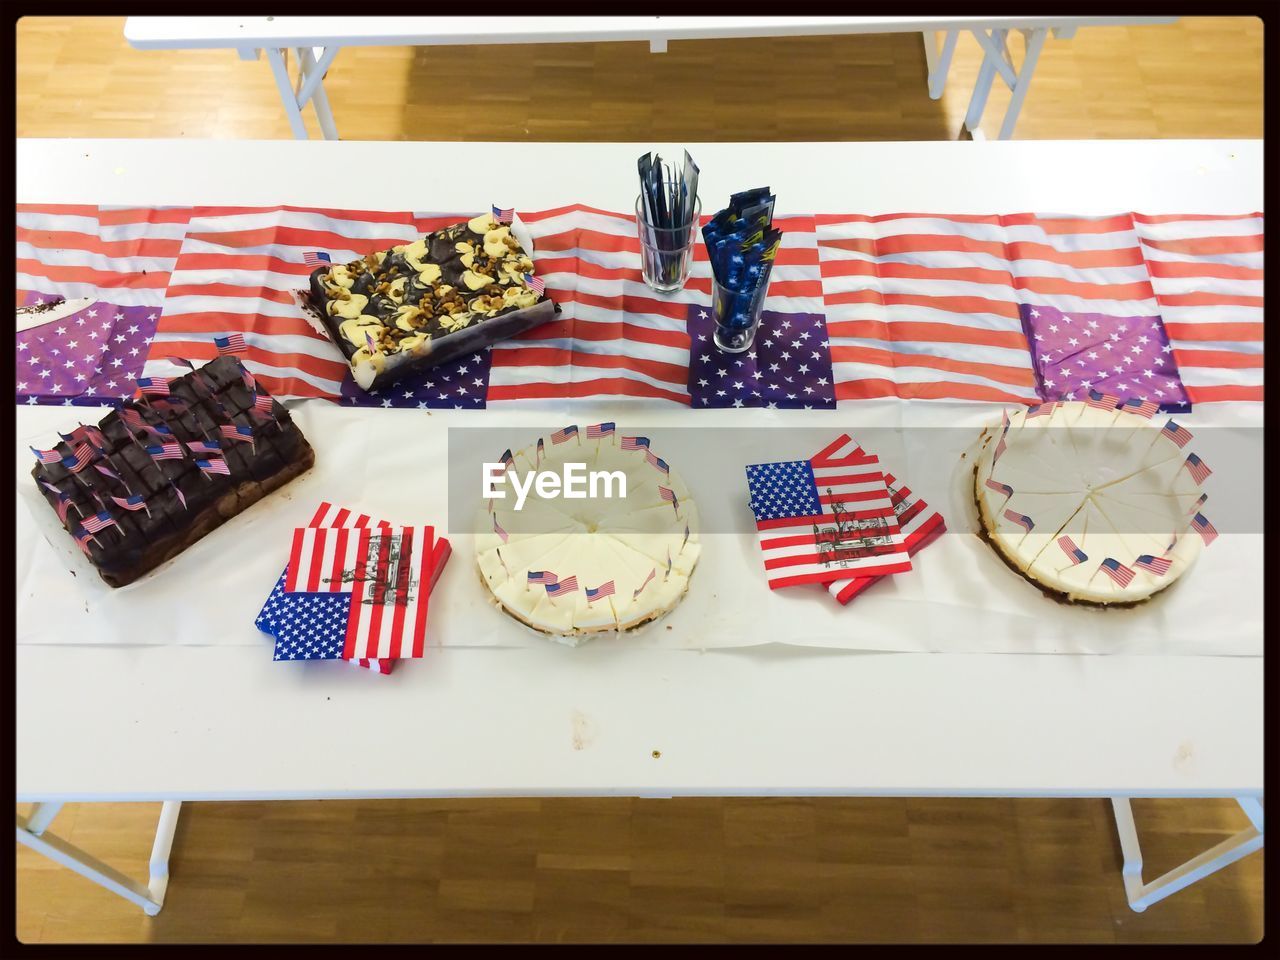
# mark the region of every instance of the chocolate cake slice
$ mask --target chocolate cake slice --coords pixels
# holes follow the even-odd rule
[[[533,277],[534,263],[508,227],[486,214],[443,228],[418,241],[371,254],[348,263],[318,268],[310,276],[310,303],[351,366],[355,382],[365,391],[378,389],[553,319],[560,309],[542,293],[542,282]]]
[[[269,396],[234,356],[227,355],[174,380],[139,379],[142,400],[127,402],[93,426],[80,426],[50,450],[38,451],[33,476],[43,495],[104,580],[114,588],[131,583],[313,465],[314,452],[284,407]]]

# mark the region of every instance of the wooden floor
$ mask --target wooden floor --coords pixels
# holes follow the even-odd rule
[[[167,906],[156,919],[23,847],[18,850],[17,936],[25,942],[611,941],[1046,942],[1255,942],[1261,938],[1263,853],[1256,854],[1136,915],[1124,903],[1118,844],[1107,800],[610,799],[229,803],[187,804],[178,823]],[[1164,801],[1133,804],[1150,879],[1248,825],[1233,801]],[[67,807],[51,829],[134,876],[144,879],[158,804]]]
[[[1262,937],[1262,854],[1256,854],[1139,915],[1126,908],[1110,806],[1102,800],[630,800],[626,799],[195,804],[184,807],[174,847],[169,904],[155,919],[22,847],[18,851],[17,936],[24,941],[253,941],[650,940],[1252,942]],[[929,101],[919,36],[673,42],[667,55],[651,55],[643,44],[348,50],[337,59],[326,83],[344,138],[440,140],[814,140],[955,138],[979,60],[976,42],[962,37],[945,99]],[[1048,41],[1017,131],[1019,138],[1262,137],[1262,24],[1254,19],[1186,19],[1172,26],[1083,30],[1072,42]],[[17,24],[18,137],[286,137],[290,134],[266,63],[241,62],[230,52],[140,52],[127,47],[120,19],[27,18]],[[1142,801],[1134,804],[1150,878],[1213,845],[1247,822],[1230,801]],[[158,805],[68,806],[52,831],[142,878]],[[983,127],[994,136],[1009,93],[997,84]],[[477,62],[496,65],[501,84],[468,81]]]
[[[347,139],[672,141],[951,139],[957,136],[980,60],[978,43],[966,34],[958,45],[947,94],[938,102],[926,96],[924,46],[919,35],[672,41],[666,54],[651,54],[646,43],[516,45],[499,47],[374,48],[343,50],[325,81],[340,134]],[[1171,25],[1082,29],[1072,41],[1047,40],[1016,134],[1020,139],[1262,137],[1263,24],[1252,18],[1188,18]],[[290,137],[268,63],[240,61],[232,51],[137,51],[124,42],[121,18],[32,18],[17,25],[18,137]],[[996,134],[1010,93],[997,81],[983,122],[988,137]],[[1020,63],[1022,39],[1016,34],[1010,45]],[[476,82],[476,63],[486,64],[485,82]]]

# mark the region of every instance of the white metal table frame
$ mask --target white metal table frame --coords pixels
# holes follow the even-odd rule
[[[982,47],[983,57],[960,132],[978,141],[986,138],[979,127],[995,77],[999,76],[1013,93],[1001,123],[998,139],[1011,139],[1043,47],[1050,33],[1057,39],[1071,39],[1079,26],[1171,22],[1175,18],[976,18],[878,17],[818,18],[736,18],[652,17],[640,27],[608,24],[609,18],[578,18],[582,26],[554,31],[544,36],[492,30],[483,36],[433,36],[407,31],[400,37],[350,38],[310,35],[300,25],[295,42],[282,45],[265,45],[260,36],[240,42],[228,38],[215,44],[169,36],[162,40],[140,35],[126,22],[125,34],[131,44],[141,48],[233,47],[244,60],[257,60],[265,52],[295,139],[309,138],[303,112],[309,103],[313,108],[324,139],[338,140],[337,129],[324,87],[324,76],[343,46],[380,45],[399,41],[407,46],[465,42],[488,43],[647,40],[652,53],[667,52],[669,40],[855,33],[861,34],[921,32],[926,56],[928,96],[935,101],[943,96],[959,33],[968,30]],[[1021,65],[1016,68],[1006,42],[1013,30],[1021,31],[1027,44]],[[297,80],[291,79],[287,62],[291,54],[296,64]],[[941,48],[937,44],[936,31],[944,33]]]
[[[778,795],[1110,796],[1123,854],[1122,874],[1129,905],[1138,912],[1264,846],[1260,764],[1227,759],[1240,722],[1261,731],[1261,673],[1248,658],[1173,658],[1161,662],[1162,684],[1134,688],[1158,660],[1093,657],[899,655],[859,658],[858,671],[826,671],[799,659],[779,659],[768,672],[770,693],[784,712],[813,695],[786,678],[839,675],[841,705],[823,707],[854,718],[874,706],[879,692],[909,685],[922,696],[918,725],[926,729],[955,707],[973,663],[982,661],[981,681],[1004,692],[1008,711],[1028,707],[1028,678],[1039,677],[1035,700],[1063,707],[1085,692],[1115,699],[1129,693],[1153,721],[1131,740],[1099,720],[1091,729],[1092,742],[1117,743],[1115,762],[1094,764],[1095,752],[1063,760],[1064,741],[1041,753],[1057,758],[1029,781],[1021,766],[1008,788],[972,763],[903,736],[891,756],[923,756],[936,780],[905,779],[896,761],[866,765],[872,754],[849,753],[859,765],[859,788],[849,793],[840,758],[801,750],[795,762],[780,754],[777,773],[759,781],[707,779],[696,762],[698,737],[714,737],[721,726],[680,722],[680,699],[649,719],[657,734],[677,723],[691,749],[651,783],[631,766],[621,778],[558,761],[552,795],[724,795],[723,784],[753,782]],[[68,677],[62,649],[19,645],[19,711],[52,710],[35,718],[50,745],[26,751],[41,776],[16,797],[37,807],[17,821],[17,841],[155,914],[162,908],[169,879],[168,860],[183,801],[346,797],[341,781],[323,780],[226,790],[199,777],[168,785],[170,771],[135,786],[129,776],[155,765],[148,757],[115,784],[51,777],[69,744],[85,744],[70,763],[91,764],[97,736],[115,737],[136,720],[123,710],[116,719],[100,712],[117,688],[99,683],[109,660],[127,664],[126,676],[149,690],[148,712],[174,716],[175,735],[182,726],[177,698],[213,695],[165,682],[192,649],[147,648],[146,656],[76,647],[83,677]],[[1187,194],[1201,206],[1252,209],[1261,181],[1261,146],[1251,142],[1151,142],[959,144],[809,144],[806,149],[834,168],[856,160],[871,173],[845,186],[841,205],[930,208],[947,204],[951,187],[922,176],[932,166],[947,164],[981,204],[998,183],[1002,203],[1015,210],[1042,202],[1070,209],[1087,186],[1093,208],[1103,213],[1123,202],[1162,208],[1162,196]],[[144,201],[160,205],[190,201],[191,170],[237,168],[261,171],[244,183],[209,177],[199,199],[207,203],[320,202],[329,195],[326,167],[430,154],[441,168],[464,162],[479,170],[473,197],[463,187],[454,203],[465,208],[484,203],[486,186],[510,162],[440,144],[132,141],[18,141],[18,190],[23,201],[138,203],[138,184],[147,184]],[[1235,797],[1251,826],[1146,884],[1129,797]],[[145,885],[47,831],[66,801],[162,802]],[[494,785],[463,775],[473,766],[440,747],[435,757],[449,766],[436,793],[433,779],[374,785],[363,796],[531,795],[548,768],[490,771]],[[566,662],[545,651],[511,651],[522,682],[532,682],[555,702],[580,702],[597,666],[589,650]],[[622,656],[628,677],[647,662],[660,674],[666,656],[683,656],[681,682],[694,688],[712,676],[752,694],[765,678],[742,657],[715,661],[682,651],[639,651]],[[284,686],[241,669],[250,648],[211,648],[198,654],[210,691],[243,680],[251,698],[270,692],[285,711],[315,689]],[[795,209],[818,209],[827,188],[787,162],[796,145],[758,144],[749,154]],[[606,202],[629,182],[620,163],[638,144],[573,145],[592,157],[572,191],[592,202]],[[1182,787],[1185,774],[1148,750],[1145,741],[1187,714],[1196,718],[1184,734],[1200,743],[1213,768]],[[441,712],[493,673],[482,650],[441,650],[440,664],[453,682],[432,690]],[[540,174],[567,144],[526,144],[518,190],[532,209],[564,202],[563,189]],[[709,195],[739,185],[741,145],[696,145]],[[55,691],[76,689],[103,722],[95,735],[59,708]],[[399,201],[392,187],[375,184],[356,200],[373,208]],[[1160,170],[1158,177],[1109,181],[1100,172],[1109,169]],[[625,685],[612,692],[608,708],[625,716],[636,692]],[[354,709],[387,702],[354,684],[347,692]],[[1002,757],[1015,740],[997,723],[984,728]],[[1091,773],[1078,783],[1055,774],[1087,757]],[[1207,673],[1229,698],[1225,704],[1198,696]],[[1055,166],[1080,172],[1076,178],[1043,178],[1043,169]],[[1244,717],[1223,728],[1224,707],[1238,703]],[[806,780],[787,779],[791,762],[814,776]],[[518,705],[502,703],[491,710],[497,723]],[[763,740],[786,731],[760,726],[752,735]],[[550,722],[544,714],[521,712],[526,724]],[[640,734],[621,723],[615,736],[634,739]],[[1049,733],[1029,716],[1020,729]],[[1044,669],[1061,661],[1070,670]]]
[[[148,916],[156,916],[163,907],[169,879],[168,861],[182,801],[163,801],[149,863],[149,881],[145,886],[68,842],[45,832],[63,806],[61,802],[37,803],[28,818],[17,817],[16,840],[142,908]],[[1250,826],[1148,883],[1142,882],[1142,855],[1129,797],[1112,797],[1111,802],[1123,855],[1122,873],[1127,902],[1133,911],[1143,913],[1148,907],[1264,847],[1264,814],[1262,798],[1244,797],[1234,798],[1251,822]]]

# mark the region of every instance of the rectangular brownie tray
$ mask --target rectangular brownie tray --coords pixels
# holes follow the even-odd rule
[[[44,455],[49,461],[56,451],[60,462],[38,462],[31,473],[40,492],[104,580],[112,587],[128,585],[314,465],[314,452],[286,409],[261,389],[234,356],[225,356],[172,381],[138,381],[158,393],[142,400],[128,402],[92,427],[78,427]]]
[[[532,242],[518,240],[510,227],[486,214],[433,232],[415,243],[397,246],[348,263],[319,267],[310,274],[308,302],[351,366],[354,381],[365,391],[377,390],[550,321],[560,309],[542,293],[541,282],[533,277],[533,261],[526,249]]]

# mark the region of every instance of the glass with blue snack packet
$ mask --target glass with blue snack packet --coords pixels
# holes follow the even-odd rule
[[[715,322],[714,341],[721,350],[733,353],[748,351],[754,342],[773,264],[781,239],[781,231],[771,225],[776,197],[765,187],[731,195],[729,206],[712,217],[703,228],[703,236],[712,270],[712,309]]]

